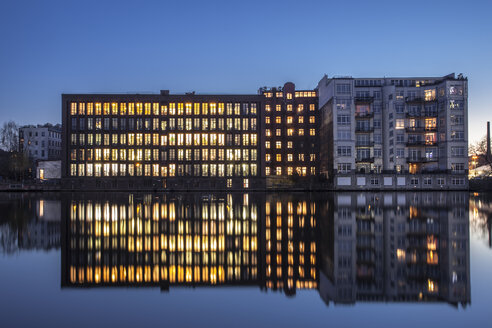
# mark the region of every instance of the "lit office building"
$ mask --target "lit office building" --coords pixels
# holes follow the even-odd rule
[[[259,133],[260,129],[261,95],[197,95],[193,93],[184,95],[171,95],[164,89],[160,94],[150,95],[62,95],[64,137],[62,164],[62,177],[67,188],[137,189],[141,188],[166,189],[240,189],[262,188]]]
[[[321,171],[333,184],[335,189],[354,188],[419,188],[426,189],[457,188],[462,189],[467,187],[467,134],[467,79],[460,75],[451,74],[443,77],[382,78],[353,78],[349,77],[331,78],[324,76],[318,84],[319,102],[321,117],[320,139]]]
[[[318,154],[319,150],[318,139],[319,128],[318,105],[318,98],[315,90],[295,90],[294,83],[288,82],[282,88],[260,89],[260,93],[265,97],[264,114],[264,131],[265,163],[265,175],[267,179],[267,185],[284,184],[296,177],[314,177],[318,172]]]

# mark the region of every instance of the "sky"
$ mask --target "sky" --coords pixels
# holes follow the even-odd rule
[[[259,87],[283,85],[287,81],[295,82],[297,88],[314,88],[323,76],[346,75],[355,77],[408,76],[443,76],[450,73],[463,73],[469,80],[469,141],[474,142],[486,133],[485,121],[492,120],[492,110],[489,99],[492,94],[492,1],[347,1],[212,1],[142,1],[1,0],[0,5],[0,124],[11,119],[20,124],[61,123],[61,93],[154,92],[168,88],[173,94],[194,91],[201,93],[256,93]]]

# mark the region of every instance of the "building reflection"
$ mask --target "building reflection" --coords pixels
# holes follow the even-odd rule
[[[450,192],[384,193],[290,194],[240,193],[124,194],[99,195],[86,193],[66,195],[62,203],[62,262],[62,287],[128,286],[154,286],[166,290],[178,286],[255,286],[265,291],[280,291],[290,296],[303,289],[316,289],[325,303],[386,302],[445,302],[465,305],[470,302],[468,193]]]

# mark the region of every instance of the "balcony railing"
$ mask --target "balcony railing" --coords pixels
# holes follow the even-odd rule
[[[356,97],[358,96],[354,97],[354,102],[357,103],[372,103],[374,101],[374,97]]]
[[[356,163],[373,163],[374,161],[374,157],[369,157],[361,158],[357,157],[355,160]]]
[[[433,141],[415,140],[408,140],[406,144],[407,147],[412,147],[429,146],[435,146],[437,145],[437,141]]]
[[[370,133],[374,131],[374,127],[357,126],[356,125],[355,132],[366,133]]]
[[[419,113],[410,112],[406,113],[406,116],[410,118],[421,118],[432,117],[436,117],[438,116],[438,112],[436,111],[428,111],[426,112],[417,112]]]
[[[437,127],[406,127],[405,129],[407,133],[411,133],[428,132],[437,132]]]
[[[430,98],[414,97],[406,97],[405,100],[408,103],[418,103],[429,102],[433,102],[437,100],[435,97]]]
[[[356,112],[355,115],[356,118],[362,118],[360,119],[370,118],[374,117],[374,113],[372,112]]]
[[[358,147],[373,147],[374,145],[374,141],[356,141],[355,146]]]
[[[424,163],[437,162],[438,160],[438,158],[436,157],[432,158],[422,157],[407,157],[407,159],[406,159],[408,163]]]

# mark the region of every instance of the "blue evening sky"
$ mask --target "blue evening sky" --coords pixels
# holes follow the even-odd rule
[[[1,0],[0,8],[0,124],[11,118],[21,124],[61,121],[61,93],[114,92],[157,92],[163,88],[177,93],[191,91],[202,93],[255,93],[260,86],[277,86],[291,80],[300,88],[314,88],[323,75],[382,76],[441,76],[452,72],[462,73],[469,78],[469,137],[472,142],[485,134],[485,120],[491,120],[492,72],[492,1],[286,1],[92,1],[51,1]]]

